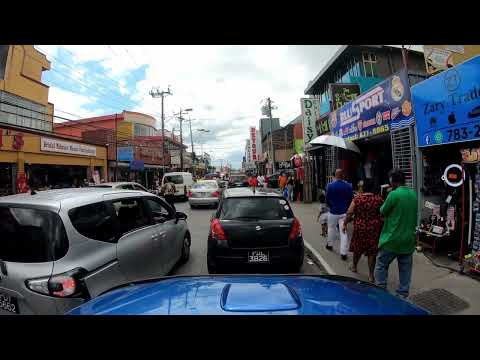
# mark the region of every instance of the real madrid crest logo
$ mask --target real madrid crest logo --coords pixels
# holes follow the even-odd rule
[[[404,92],[404,87],[401,80],[399,76],[393,76],[392,80],[391,89],[391,96],[394,101],[399,101],[402,99]]]

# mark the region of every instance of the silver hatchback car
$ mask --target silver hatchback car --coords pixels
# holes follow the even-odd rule
[[[61,314],[112,288],[129,282],[150,279],[166,275],[179,262],[185,262],[189,259],[191,238],[185,214],[177,212],[157,196],[145,192],[96,188],[54,190],[0,197],[0,314]]]

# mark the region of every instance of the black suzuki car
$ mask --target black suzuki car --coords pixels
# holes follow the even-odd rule
[[[246,188],[225,189],[219,206],[211,221],[208,239],[207,263],[209,273],[220,273],[233,264],[247,266],[259,265],[266,266],[279,265],[291,272],[299,272],[303,263],[304,255],[304,244],[299,220],[295,217],[289,204],[279,193],[269,190]]]

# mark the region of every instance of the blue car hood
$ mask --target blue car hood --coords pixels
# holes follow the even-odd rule
[[[219,275],[215,276],[204,276],[172,277],[145,283],[133,284],[113,290],[90,301],[70,311],[71,315],[227,315],[244,314],[317,315],[428,315],[428,312],[373,285],[350,278],[334,276],[274,275]]]

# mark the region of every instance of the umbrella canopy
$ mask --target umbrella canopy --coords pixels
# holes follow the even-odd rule
[[[311,146],[312,145],[328,145],[337,147],[356,152],[356,153],[360,153],[359,149],[353,142],[337,136],[329,135],[322,135],[317,137],[310,141]]]

